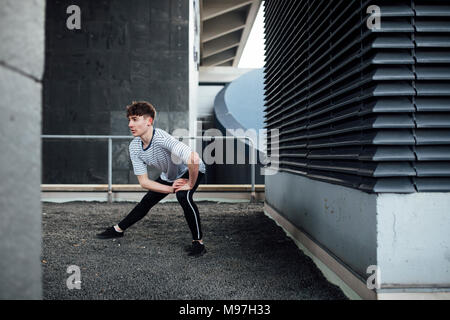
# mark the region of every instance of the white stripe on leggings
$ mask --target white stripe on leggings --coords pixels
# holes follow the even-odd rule
[[[196,213],[189,200],[189,192],[192,190],[188,190],[187,196],[187,200],[194,214],[195,219],[197,228],[198,240],[200,240],[200,236],[198,223]]]

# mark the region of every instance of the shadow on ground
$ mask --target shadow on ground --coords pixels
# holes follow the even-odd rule
[[[118,222],[134,207],[135,203],[70,202],[62,204],[43,203],[43,251],[42,258],[44,299],[216,299],[271,299],[275,300],[308,299],[347,299],[341,290],[327,281],[308,256],[303,254],[297,247],[273,221],[264,215],[263,204],[197,202],[201,215],[205,243],[208,251],[204,256],[197,258],[188,257],[183,248],[192,240],[179,203],[161,203],[152,208],[146,217],[127,230],[123,238],[112,240],[101,240],[94,238],[95,234]],[[69,276],[66,269],[71,265],[77,265],[81,271],[81,289],[68,289],[66,283]]]

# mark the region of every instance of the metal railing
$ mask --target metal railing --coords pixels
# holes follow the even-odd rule
[[[123,139],[133,139],[135,136],[109,135],[47,135],[45,134],[40,137],[44,139],[106,139],[108,142],[108,202],[112,202],[112,140],[114,139],[118,140]],[[180,139],[200,139],[209,141],[215,139],[237,139],[248,140],[251,146],[252,152],[250,152],[251,176],[251,202],[256,201],[255,180],[255,172],[257,157],[256,149],[254,141],[250,138],[246,136],[174,136],[174,138]]]

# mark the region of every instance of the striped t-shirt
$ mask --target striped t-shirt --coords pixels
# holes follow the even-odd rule
[[[129,151],[135,175],[147,174],[147,165],[151,166],[158,169],[162,172],[160,176],[164,181],[172,182],[179,178],[188,171],[187,163],[192,151],[190,147],[175,138],[162,129],[157,128],[153,128],[153,135],[151,140],[149,146],[144,149],[142,140],[138,137],[134,138],[129,145]],[[200,172],[205,173],[206,169],[204,162],[200,159],[199,168]]]

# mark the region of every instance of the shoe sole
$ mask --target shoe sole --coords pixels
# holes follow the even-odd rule
[[[192,245],[188,245],[184,246],[184,251],[189,253],[192,252],[193,248],[192,250]]]
[[[123,236],[124,235],[111,237],[109,236],[102,236],[96,235],[96,238],[99,239],[109,239],[122,238]]]
[[[188,256],[193,257],[199,257],[204,255],[207,251],[205,248],[204,251],[203,249],[200,253],[192,254],[194,253],[189,253]]]

